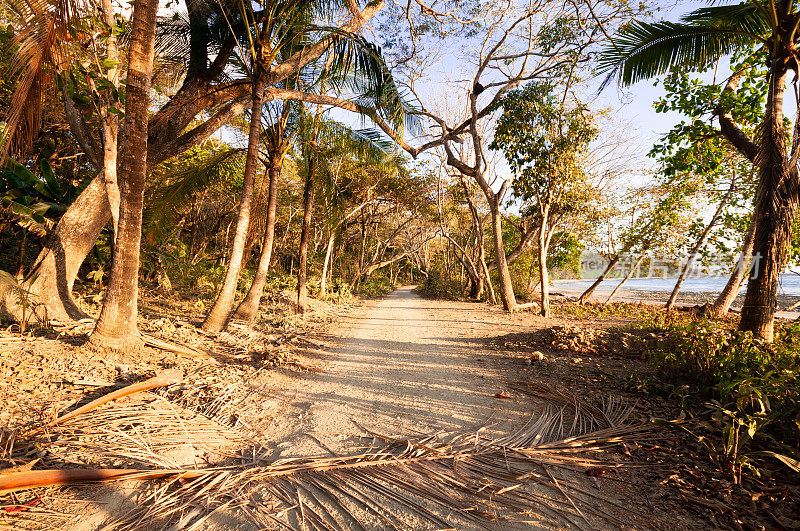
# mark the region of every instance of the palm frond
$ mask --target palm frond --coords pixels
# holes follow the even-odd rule
[[[241,163],[241,150],[226,148],[210,155],[197,163],[188,165],[172,175],[165,176],[166,184],[157,188],[149,197],[144,212],[145,239],[150,242],[158,241],[166,232],[167,228],[174,225],[190,197],[195,193],[216,183],[221,179],[229,175],[232,168]]]
[[[765,38],[769,35],[772,29],[770,22],[765,15],[763,10],[752,1],[729,5],[722,5],[700,8],[686,15],[682,19],[684,23],[731,28],[735,28],[740,31]]]
[[[486,439],[478,433],[441,434],[409,439],[374,435],[372,450],[360,454],[341,457],[288,458],[252,467],[191,472],[191,476],[180,475],[151,492],[133,511],[110,525],[115,529],[168,526],[177,522],[187,527],[200,525],[217,511],[233,512],[234,518],[245,518],[260,526],[296,529],[435,528],[485,528],[498,522],[579,528],[616,527],[630,523],[631,505],[598,489],[585,487],[585,471],[609,464],[590,455],[630,437],[646,437],[652,426],[624,424],[632,408],[614,399],[592,405],[563,390],[540,388],[533,391],[553,403],[541,405],[522,430],[498,439]],[[189,511],[202,506],[205,511]]]
[[[758,33],[751,33],[752,24],[735,24],[736,20],[727,25],[721,21],[684,23],[665,22],[649,23],[635,21],[623,28],[614,42],[601,53],[598,62],[599,71],[608,73],[609,78],[617,76],[621,84],[627,85],[665,73],[671,68],[677,66],[701,69],[711,64],[722,56],[731,53],[739,48],[750,47],[764,40],[764,36]]]
[[[4,74],[8,77],[18,79],[9,108],[4,115],[5,126],[0,139],[0,160],[4,160],[9,153],[18,154],[23,153],[39,130],[41,122],[41,94],[44,70],[47,64],[61,64],[69,60],[68,44],[78,38],[80,17],[92,8],[92,0],[56,0],[52,2],[41,0],[15,2],[16,11],[24,14],[20,24],[15,27],[15,35],[11,43],[14,53],[8,69]]]

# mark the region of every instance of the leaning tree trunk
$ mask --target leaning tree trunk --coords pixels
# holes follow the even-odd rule
[[[125,127],[127,133],[120,192],[120,210],[119,227],[110,277],[100,317],[90,337],[90,343],[105,349],[109,348],[117,350],[141,347],[142,340],[137,328],[138,275],[145,179],[147,172],[147,143],[149,98],[153,61],[158,0],[139,0],[134,6],[126,88]]]
[[[88,317],[77,305],[72,296],[72,289],[80,267],[86,256],[91,250],[110,216],[110,212],[103,177],[98,175],[83,191],[62,217],[42,250],[23,284],[37,304],[45,310],[46,315],[37,314],[42,320],[55,320],[66,323]],[[12,296],[1,302],[17,321],[23,319],[22,310]]]
[[[309,159],[308,170],[303,197],[304,211],[300,241],[299,250],[298,281],[297,291],[298,301],[298,309],[299,313],[304,313],[308,310],[307,282],[308,244],[309,236],[311,229],[314,193],[313,186],[314,160],[313,153]]]
[[[749,281],[742,311],[739,330],[752,332],[755,336],[769,341],[773,339],[774,316],[777,304],[776,294],[780,273],[786,258],[786,253],[791,236],[791,227],[798,207],[798,174],[796,168],[789,168],[784,135],[783,93],[786,76],[786,64],[777,60],[773,63],[759,153],[760,177],[756,197],[756,203],[753,215],[757,222],[754,238],[752,274]]]
[[[257,161],[258,161],[261,121],[263,109],[263,83],[257,70],[253,81],[251,119],[249,130],[248,147],[243,178],[242,193],[239,206],[239,213],[230,256],[223,285],[215,303],[202,325],[203,329],[211,331],[222,331],[226,326],[234,304],[240,271],[242,266],[250,219],[250,215]]]
[[[327,295],[327,280],[331,259],[333,249],[336,238],[337,238],[339,230],[337,226],[332,232],[327,243],[325,257],[323,263],[322,271],[320,281],[320,297],[324,299]]]
[[[614,289],[608,297],[604,303],[605,304],[609,304],[616,294],[621,288],[633,275],[645,257],[642,253],[633,265],[628,273]]]
[[[726,194],[721,201],[711,219],[691,250],[689,254],[687,262],[682,270],[671,294],[666,304],[665,309],[670,310],[674,307],[681,289],[683,283],[687,277],[697,254],[711,232],[734,190],[736,180],[734,176],[731,182],[730,187]]]
[[[754,236],[756,223],[754,218],[752,218],[744,241],[739,259],[725,286],[715,301],[708,310],[708,315],[715,317],[721,317],[727,314],[732,304],[738,295],[747,271],[747,265],[753,250]]]
[[[256,318],[267,277],[273,248],[276,219],[277,197],[277,188],[282,166],[282,154],[278,152],[270,152],[269,169],[269,182],[267,214],[264,237],[257,269],[252,283],[247,294],[236,310],[234,317],[250,322]]]
[[[511,312],[515,310],[517,305],[507,261],[503,242],[502,223],[502,217],[500,212],[499,199],[496,197],[489,201],[490,205],[492,222],[492,230],[497,266],[501,299],[505,310]],[[488,268],[485,268],[487,276],[486,282],[492,282],[488,275]]]
[[[578,299],[578,304],[583,304],[588,301],[594,292],[605,279],[607,276],[619,262],[623,255],[622,251],[613,257],[604,271],[593,283],[588,289],[584,291]]]

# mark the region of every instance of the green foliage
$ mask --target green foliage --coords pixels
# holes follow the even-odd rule
[[[622,318],[635,320],[639,327],[650,328],[664,325],[663,318],[669,315],[650,304],[645,304],[622,302],[616,302],[607,304],[597,303],[589,303],[579,304],[575,302],[565,302],[553,306],[553,316],[580,319],[611,319]]]
[[[581,256],[584,246],[576,234],[564,231],[559,231],[554,234],[547,260],[547,267],[551,270],[558,270],[573,274],[578,278],[580,274],[580,262]]]
[[[756,446],[779,446],[780,453],[797,453],[800,448],[800,348],[800,322],[780,327],[772,344],[753,337],[751,333],[732,331],[726,326],[717,322],[702,320],[683,324],[674,324],[666,329],[668,334],[659,347],[651,351],[651,359],[655,363],[663,389],[683,389],[682,395],[706,402],[722,431],[724,453],[739,469],[753,461],[741,452]]]
[[[225,146],[204,145],[194,147],[182,154],[174,160],[161,165],[155,173],[158,181],[147,193],[147,200],[143,215],[144,241],[150,246],[156,245],[167,237],[189,205],[193,196],[215,186],[241,181],[243,170],[243,158],[240,150],[232,149]]]
[[[755,0],[734,5],[719,5],[698,9],[688,14],[679,22],[662,22],[648,23],[635,21],[622,28],[614,42],[606,48],[600,56],[599,69],[609,73],[609,78],[616,75],[622,84],[630,84],[665,73],[674,67],[690,70],[703,69],[717,61],[720,57],[745,49],[750,49],[765,40],[771,34],[771,22],[767,19],[766,12]]]
[[[396,286],[392,283],[390,278],[382,275],[372,275],[364,282],[359,285],[359,294],[369,297],[378,297],[386,295],[390,293],[396,289]]]
[[[16,161],[9,159],[0,175],[0,203],[18,216],[20,225],[40,236],[46,235],[89,182],[88,178],[77,187],[69,183],[63,188],[47,160],[42,159],[38,167],[39,173],[37,174]]]
[[[522,89],[510,92],[502,100],[503,113],[498,120],[494,139],[489,148],[501,150],[512,169],[517,175],[513,185],[515,195],[527,200],[543,196],[551,186],[550,180],[567,179],[571,176],[579,177],[583,173],[578,166],[578,155],[585,151],[598,132],[592,116],[586,107],[579,103],[567,105],[556,95],[554,86],[549,83],[531,82]]]
[[[428,277],[416,289],[417,293],[426,298],[435,299],[458,300],[462,299],[464,291],[460,283],[444,274],[441,269],[437,267],[429,271]]]
[[[752,208],[757,173],[752,163],[739,154],[712,123],[712,118],[720,103],[732,113],[740,127],[751,136],[755,136],[764,110],[764,96],[767,90],[765,69],[761,66],[763,53],[748,54],[744,59],[733,57],[730,69],[741,74],[739,89],[725,92],[717,83],[706,83],[682,71],[674,70],[662,81],[666,94],[655,103],[656,111],[660,113],[677,112],[689,118],[676,125],[654,146],[649,155],[660,162],[659,185],[669,188],[676,200],[681,193],[696,203],[700,201],[719,204],[724,198],[727,202],[714,231],[709,236],[707,247],[722,252],[730,252],[729,245],[740,241],[747,230],[749,219],[747,212]],[[707,225],[701,217],[689,230],[690,238],[696,238]],[[730,184],[736,182],[733,193],[727,194]]]

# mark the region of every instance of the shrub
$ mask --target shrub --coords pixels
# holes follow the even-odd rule
[[[724,452],[737,468],[751,463],[742,452],[755,446],[779,446],[781,451],[797,455],[800,443],[800,377],[797,372],[800,359],[800,323],[778,327],[775,341],[771,344],[754,337],[751,333],[731,330],[722,322],[702,321],[670,325],[666,339],[649,353],[656,366],[662,390],[674,392],[679,389],[684,398],[696,397],[704,401],[722,430]],[[794,468],[798,465],[794,458],[766,452]]]
[[[359,288],[359,293],[368,297],[379,297],[385,295],[394,291],[395,286],[388,277],[380,276],[371,276],[367,281],[362,283]]]
[[[452,300],[459,300],[463,295],[463,289],[460,283],[457,281],[443,276],[439,268],[430,271],[428,277],[415,289],[419,294],[427,298],[436,298]]]

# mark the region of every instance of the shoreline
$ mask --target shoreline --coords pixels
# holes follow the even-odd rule
[[[671,292],[665,291],[650,291],[634,289],[628,289],[623,286],[617,293],[612,302],[623,302],[657,304],[666,304]],[[712,292],[681,291],[676,302],[677,307],[695,306],[713,302],[719,294]],[[777,297],[779,310],[774,314],[778,318],[792,320],[800,318],[800,308],[796,311],[785,311],[786,308],[799,301],[800,297],[796,296],[779,294]],[[551,287],[553,295],[559,293],[566,297],[579,297],[585,289],[578,286],[563,285],[577,280],[565,280],[554,280]],[[605,302],[613,289],[599,287],[593,294],[589,301],[596,302]],[[731,307],[732,311],[739,313],[744,299],[744,290],[737,297]]]

